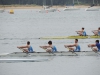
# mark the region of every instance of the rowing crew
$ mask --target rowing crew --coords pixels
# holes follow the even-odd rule
[[[49,41],[47,46],[40,46],[40,48],[42,48],[46,50],[46,52],[57,52],[57,48],[56,47],[52,45],[52,41]],[[29,41],[27,41],[27,45],[25,46],[18,46],[17,48],[24,50],[22,51],[25,52],[34,52],[32,46],[31,46]]]
[[[70,50],[68,51],[79,52],[81,51],[81,48],[79,44],[78,43],[78,39],[75,39],[75,43],[71,45],[64,45],[66,49],[67,48]],[[41,46],[39,47],[46,50],[46,52],[57,52],[57,50],[56,46],[52,45],[52,41],[50,41],[49,40],[48,45],[44,46]],[[28,41],[26,46],[18,46],[17,48],[24,50],[22,51],[25,52],[34,52],[32,46],[31,46],[29,41]],[[100,51],[100,44],[98,39],[97,41],[96,39],[95,44],[89,44],[88,47],[91,47],[93,51]],[[97,47],[98,48],[93,48],[93,47]],[[75,48],[74,49],[74,47],[75,47]]]
[[[83,28],[79,31],[76,31],[78,35],[79,34],[81,36],[87,36],[86,31],[84,29],[86,28],[81,27]],[[96,30],[91,31],[93,32],[95,36],[100,36],[100,27]]]

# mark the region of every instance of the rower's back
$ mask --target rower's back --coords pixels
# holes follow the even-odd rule
[[[77,45],[75,51],[79,52],[81,50],[80,45]]]
[[[57,52],[57,48],[54,46],[52,46],[52,52]]]
[[[48,43],[50,47],[51,45],[52,51],[53,52],[57,52],[57,48],[56,47],[52,45],[52,41],[49,41]]]
[[[27,42],[28,48],[28,52],[33,52],[33,49],[31,45],[30,47],[30,42],[29,41]]]
[[[83,36],[86,36],[87,35],[85,30],[83,29],[85,28],[82,28],[83,34]]]
[[[75,39],[75,41],[76,49],[73,51],[79,52],[81,49],[79,44],[78,43],[78,39]]]
[[[99,52],[100,50],[100,45],[99,40],[94,41],[96,42],[96,46],[98,49]]]
[[[98,29],[98,36],[100,36],[100,26]]]
[[[33,50],[32,46],[29,46],[28,50],[29,52],[33,52]]]

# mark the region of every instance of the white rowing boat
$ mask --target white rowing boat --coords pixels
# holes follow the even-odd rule
[[[69,8],[65,8],[62,10],[67,11],[71,11],[80,10],[80,8],[71,7]]]
[[[0,57],[10,56],[13,57],[21,57],[34,56],[93,56],[100,55],[100,52],[88,51],[74,52],[64,51],[60,51],[58,52],[51,53],[45,52],[38,52],[30,53],[16,52],[11,53],[7,54],[7,53],[3,55],[4,54],[0,54]]]
[[[4,11],[4,9],[0,9],[0,13],[3,13]]]
[[[51,1],[51,6],[47,6],[46,4],[46,0],[43,0],[43,9],[38,12],[43,13],[54,12],[58,9],[54,8],[52,8],[50,7],[54,4],[52,4],[52,0]]]
[[[92,8],[86,8],[85,11],[99,11],[100,8],[94,7],[90,7]]]

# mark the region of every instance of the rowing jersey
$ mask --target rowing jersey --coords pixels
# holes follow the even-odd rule
[[[98,34],[100,37],[100,31],[99,29]]]
[[[85,36],[87,35],[85,31],[83,31],[82,35]]]
[[[54,46],[52,46],[52,52],[57,52],[57,48]]]
[[[28,52],[33,52],[33,49],[31,45],[28,49]]]
[[[100,50],[100,43],[97,43],[96,45],[98,49],[99,52]]]
[[[81,49],[79,45],[77,45],[75,50],[73,51],[78,52],[81,50]]]

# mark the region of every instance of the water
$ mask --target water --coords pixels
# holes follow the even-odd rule
[[[93,35],[94,34],[90,31],[97,29],[99,26],[100,28],[100,11],[85,11],[82,9],[79,11],[63,11],[51,13],[39,13],[38,10],[28,9],[17,9],[13,11],[15,12],[13,15],[8,13],[8,11],[7,9],[4,13],[0,13],[0,53],[5,53],[18,52],[22,52],[16,47],[22,45],[26,45],[26,42],[29,40],[35,51],[39,51],[43,52],[43,50],[38,47],[41,45],[46,45],[48,41],[49,40],[45,40],[39,39],[37,38],[48,36],[67,36],[76,35],[75,31],[78,30],[79,30],[83,27],[85,27],[85,29],[89,35]],[[34,57],[23,57],[25,60],[25,58],[38,59],[38,58],[45,59],[50,59],[49,61],[39,62],[30,62],[12,63],[0,63],[0,75],[41,75],[65,75],[99,75],[100,73],[99,68],[100,70],[99,62],[100,64],[100,56],[64,56],[46,57],[41,57],[38,56]],[[59,52],[60,51],[68,51],[64,47],[65,44],[72,44],[74,43],[74,39],[68,39],[56,40],[52,39],[54,46],[55,44]],[[93,42],[97,39],[79,39],[79,43],[82,49],[82,51],[90,51],[91,49],[86,46],[90,43],[95,43]]]

